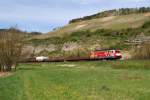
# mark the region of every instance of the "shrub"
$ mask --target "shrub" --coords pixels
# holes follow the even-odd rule
[[[148,21],[144,23],[142,27],[142,28],[146,28],[150,27],[150,21]]]
[[[144,43],[134,49],[133,52],[133,58],[136,59],[150,59],[150,43]]]

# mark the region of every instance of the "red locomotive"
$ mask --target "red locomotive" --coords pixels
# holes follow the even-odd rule
[[[120,50],[94,50],[96,51],[92,51],[90,55],[90,58],[93,59],[103,59],[107,60],[120,59],[122,58],[122,55]]]

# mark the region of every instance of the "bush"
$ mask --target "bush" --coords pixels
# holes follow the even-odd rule
[[[148,21],[144,23],[142,27],[142,28],[146,28],[150,27],[150,21]]]
[[[138,47],[136,47],[133,51],[133,58],[136,59],[150,59],[150,43],[144,43]]]

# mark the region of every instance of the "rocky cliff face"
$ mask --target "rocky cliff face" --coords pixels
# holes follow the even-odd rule
[[[30,54],[36,54],[34,55],[41,53],[39,52],[45,51],[52,52],[56,50],[56,45],[52,44],[51,44],[47,46],[45,45],[41,45],[37,46],[29,45],[24,46],[23,52],[29,51],[27,52]]]
[[[28,52],[31,56],[32,54],[37,55],[44,51],[49,52],[49,53],[57,51],[61,52],[61,51],[65,52],[78,50],[78,49],[82,47],[77,43],[75,42],[68,42],[64,43],[64,44],[60,46],[60,45],[51,44],[47,45],[41,45],[37,46],[29,45],[24,46],[23,52]]]

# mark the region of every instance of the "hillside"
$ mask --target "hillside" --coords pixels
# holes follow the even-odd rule
[[[141,33],[144,33],[144,41],[148,39],[150,42],[150,21],[148,21],[144,23],[144,24],[137,28],[131,28],[118,30],[102,29],[97,30],[93,31],[83,30],[70,33],[70,35],[66,35],[62,37],[51,37],[44,39],[34,39],[34,38],[29,41],[30,44],[34,45],[34,48],[36,49],[32,49],[34,53],[38,54],[39,55],[46,55],[54,57],[55,56],[77,56],[77,55],[84,56],[88,56],[88,55],[91,50],[98,49],[120,49],[124,51],[129,51],[134,46],[130,44],[129,45],[127,41],[130,40],[134,41],[135,39],[139,41],[139,37]],[[142,42],[143,40],[143,34],[142,36]]]
[[[24,37],[28,39],[29,38],[37,35],[41,35],[43,33],[37,32],[29,32],[23,31],[19,29],[18,29],[15,27],[11,27],[7,29],[0,29],[0,33],[7,32],[13,32],[11,31],[22,34]]]
[[[137,14],[150,12],[150,7],[142,7],[138,8],[124,8],[109,10],[103,11],[96,14],[91,15],[82,17],[80,18],[73,19],[68,22],[70,23],[78,22],[82,21],[89,20],[93,19],[106,17],[113,16],[130,15],[128,14]]]
[[[118,30],[130,28],[136,28],[141,26],[142,24],[150,19],[150,13],[143,13],[141,14],[133,14],[117,16],[111,16],[107,17],[99,18],[88,20],[72,23],[65,26],[57,30],[50,32],[45,35],[36,36],[35,38],[42,39],[55,36],[61,36],[72,33],[73,32],[83,30],[81,31],[86,30],[88,30],[93,31],[99,29],[107,29]]]
[[[135,37],[140,34],[144,32],[145,36],[150,36],[150,12],[145,12],[147,13],[140,13],[123,15],[115,16],[109,16],[100,18],[96,18],[88,20],[84,20],[71,23],[63,27],[52,32],[46,33],[48,34],[33,36],[33,37],[29,39],[29,43],[34,46],[37,51],[39,55],[47,55],[51,56],[58,55],[56,56],[73,55],[77,55],[80,53],[81,55],[85,55],[89,54],[89,50],[90,51],[97,48],[104,49],[102,48],[109,49],[113,49],[130,50],[132,46],[127,44],[126,41],[129,40],[134,40]]]

